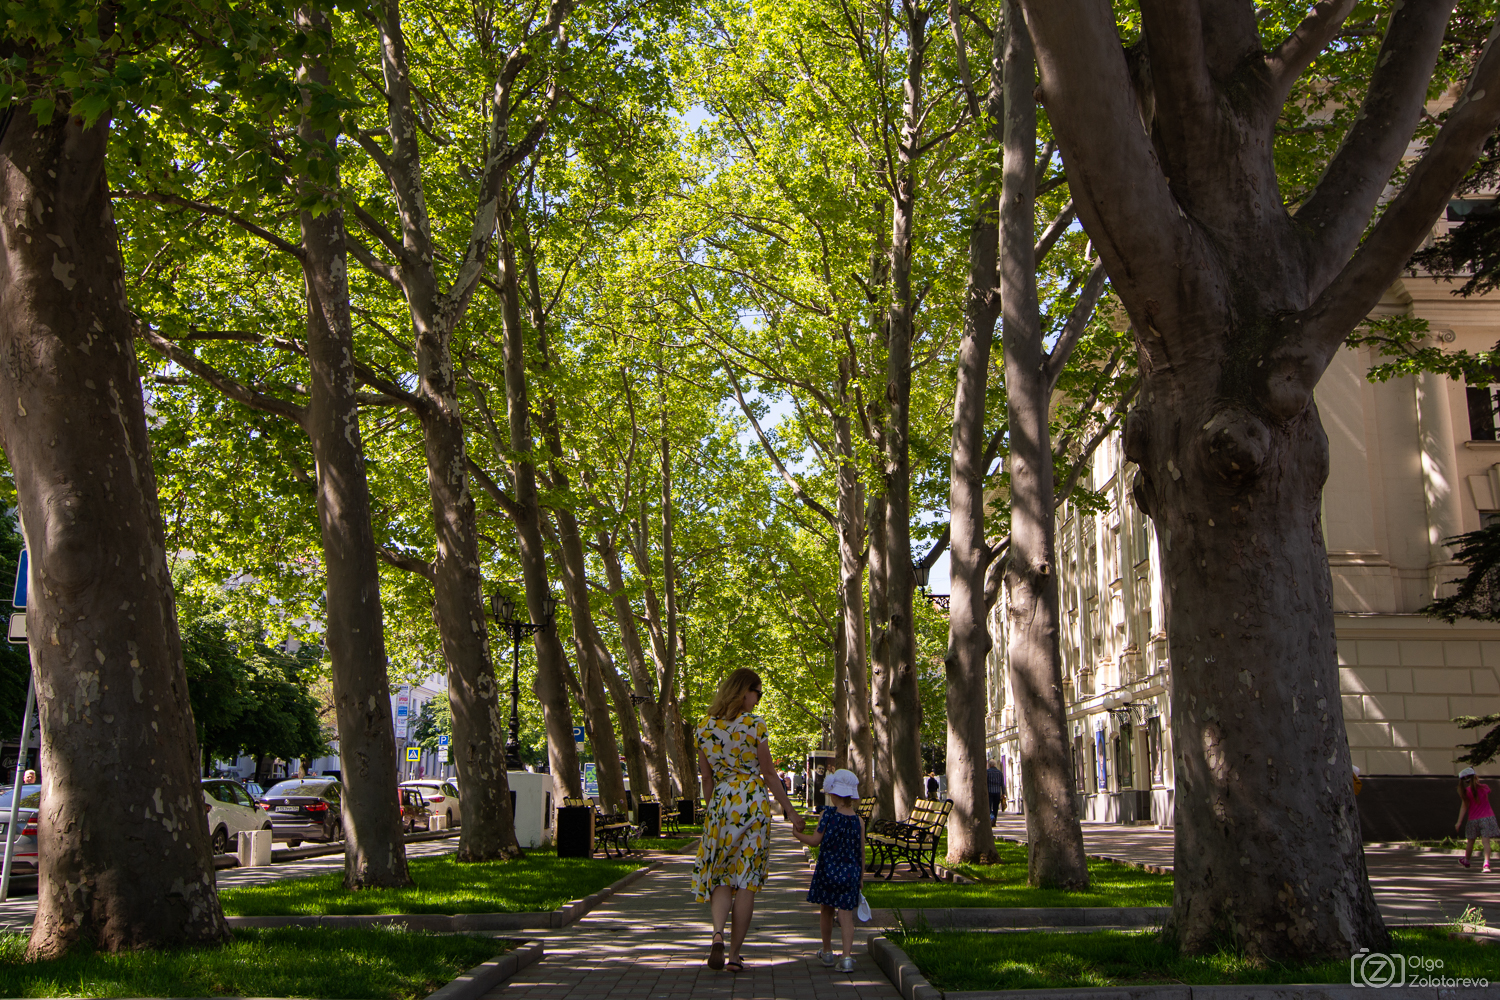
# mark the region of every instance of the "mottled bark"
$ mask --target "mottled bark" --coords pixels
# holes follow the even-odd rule
[[[358,888],[410,885],[400,805],[389,792],[399,781],[390,698],[378,562],[370,515],[370,498],[359,419],[353,331],[349,300],[344,213],[336,208],[318,215],[304,209],[299,216],[307,294],[307,357],[310,373],[309,400],[303,424],[316,459],[317,503],[326,575],[326,631],[344,787],[342,827],[345,839],[345,887]],[[304,120],[298,127],[303,140],[313,149],[329,141],[327,136]],[[319,87],[327,84],[327,73],[319,63],[308,63],[303,78]],[[304,11],[298,16],[306,28],[324,27],[323,17]]]
[[[954,402],[950,496],[950,570],[949,643],[945,660],[948,794],[954,803],[948,824],[947,859],[954,864],[995,860],[994,836],[989,817],[986,763],[987,656],[991,646],[984,599],[984,577],[990,553],[985,534],[985,481],[987,470],[986,404],[994,327],[1000,311],[1000,291],[997,281],[999,178],[992,164],[986,164],[978,176],[969,245],[969,269]],[[997,144],[1002,138],[1004,88],[998,73],[993,73],[984,108],[987,138]],[[1003,29],[996,32],[991,63],[1000,63]],[[1006,23],[1019,19],[1007,11]]]
[[[859,779],[862,794],[869,794],[873,777],[873,735],[870,716],[869,668],[864,580],[865,558],[865,492],[856,465],[850,418],[842,414],[835,417],[835,445],[841,460],[838,470],[838,508],[837,527],[839,538],[841,621],[844,631],[847,696],[845,710],[848,731],[849,767]],[[841,395],[846,405],[851,402],[852,359],[846,357],[840,360]]]
[[[474,861],[518,855],[506,763],[507,718],[502,709],[488,641],[474,502],[469,483],[466,446],[451,347],[452,332],[465,313],[493,240],[503,168],[505,112],[496,111],[472,231],[453,286],[446,293],[440,288],[424,186],[424,177],[399,0],[384,0],[378,14],[391,152],[380,151],[368,135],[360,138],[384,169],[401,225],[399,280],[412,318],[425,461],[436,544],[433,577],[436,616],[453,714],[453,756],[463,787],[459,860]],[[572,748],[570,725],[566,742]]]
[[[834,752],[834,767],[839,768],[848,768],[850,755],[848,716],[848,703],[849,699],[848,682],[850,667],[847,656],[847,637],[843,612],[841,608],[834,620],[831,638],[834,673],[832,687],[832,707],[830,721],[832,748]]]
[[[897,818],[895,791],[891,754],[891,734],[892,716],[888,628],[887,578],[886,519],[886,505],[883,494],[871,500],[868,511],[869,546],[869,603],[872,718],[874,790],[879,818],[892,819]]]
[[[620,763],[620,750],[613,727],[606,676],[617,677],[610,653],[595,624],[590,603],[583,550],[577,521],[570,510],[560,508],[553,513],[557,528],[560,573],[570,612],[581,677],[582,705],[588,721],[588,732],[594,753],[602,808],[607,812],[622,810],[626,807],[624,777]],[[561,469],[553,466],[554,485],[566,489],[567,480]],[[544,405],[544,412],[553,410],[550,401]]]
[[[916,151],[921,144],[925,117],[924,82],[928,14],[910,2],[903,7],[907,37],[906,100],[896,174],[892,177],[891,296],[887,320],[884,461],[887,626],[886,632],[890,714],[888,722],[890,765],[898,816],[907,814],[916,798],[923,796],[920,738],[921,714],[918,669],[916,662],[913,605],[915,587],[911,547],[911,475],[909,450],[912,347],[915,300],[912,287],[912,235],[917,192]]]
[[[513,513],[528,609],[532,622],[545,621],[544,603],[550,591],[541,525],[529,407],[524,331],[521,318],[517,268],[511,241],[501,238],[499,285],[502,306],[502,337],[512,475],[515,486]],[[580,770],[572,731],[573,721],[565,678],[567,671],[565,655],[554,625],[534,633],[537,666],[535,692],[542,706],[551,770],[559,797],[581,797],[582,789]]]
[[[1319,183],[1289,216],[1277,178],[1274,136],[1283,100],[1310,59],[1335,33],[1350,4],[1322,3],[1284,44],[1266,53],[1250,3],[1217,9],[1211,26],[1163,9],[1143,8],[1156,126],[1146,134],[1112,14],[1107,9],[1025,0],[1049,115],[1064,154],[1079,213],[1137,330],[1143,401],[1125,422],[1125,455],[1140,466],[1134,495],[1156,524],[1165,574],[1176,785],[1174,910],[1170,928],[1187,951],[1210,951],[1229,938],[1256,960],[1311,961],[1387,949],[1389,941],[1366,877],[1337,672],[1330,580],[1320,520],[1328,447],[1311,395],[1334,353],[1401,271],[1500,118],[1500,57],[1491,38],[1456,106],[1372,227],[1370,221],[1420,119],[1452,4],[1394,4],[1365,101]]]
[[[1004,106],[1003,186],[1000,204],[1000,295],[1003,302],[1003,341],[1010,443],[1008,466],[1011,478],[1011,530],[1006,575],[1010,678],[1015,699],[1020,751],[1021,789],[1028,829],[1028,881],[1033,886],[1086,887],[1089,878],[1075,803],[1060,655],[1059,594],[1056,574],[1053,453],[1049,425],[1052,385],[1047,377],[1036,279],[1034,162],[1036,142],[1033,53],[1017,4],[1007,6],[1003,62]],[[966,564],[967,595],[981,622],[982,566]]]
[[[198,745],[189,703],[132,333],[135,324],[124,299],[124,277],[105,174],[109,122],[102,119],[90,128],[64,112],[44,126],[17,106],[0,140],[0,435],[15,481],[31,567],[27,616],[42,738],[38,902],[27,958],[51,959],[86,941],[108,951],[224,942],[229,935],[214,888],[212,855],[197,771]]]
[[[652,790],[664,804],[676,797],[670,769],[664,714],[659,704],[660,692],[645,658],[634,614],[625,588],[622,569],[613,538],[606,532],[600,531],[595,546],[605,570],[606,581],[629,672],[639,711],[641,738]]]

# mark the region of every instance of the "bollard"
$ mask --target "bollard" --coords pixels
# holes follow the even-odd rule
[[[448,820],[446,814],[430,815],[428,822],[429,830],[434,831],[448,830]]]
[[[260,830],[258,831],[243,831],[238,834],[237,845],[238,862],[240,867],[262,866],[271,864],[271,856],[273,835],[271,830]]]

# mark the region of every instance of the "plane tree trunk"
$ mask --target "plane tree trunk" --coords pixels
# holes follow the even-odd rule
[[[1000,205],[1000,294],[1003,304],[1003,343],[1010,442],[1008,465],[1011,478],[1011,535],[1005,574],[1011,686],[1015,696],[1020,749],[1021,785],[1028,830],[1028,880],[1031,885],[1082,888],[1090,881],[1075,804],[1060,653],[1059,594],[1056,570],[1053,453],[1049,429],[1052,380],[1048,378],[1036,284],[1034,162],[1036,143],[1033,52],[1017,5],[1007,5],[1003,63],[1003,186]],[[982,570],[966,566],[970,599],[983,623]],[[983,782],[982,758],[977,780]]]
[[[1265,52],[1252,4],[1220,5],[1211,23],[1148,9],[1142,23],[1152,60],[1153,129],[1146,133],[1111,13],[1104,8],[1023,0],[1041,68],[1041,92],[1062,149],[1079,213],[1137,330],[1143,400],[1125,421],[1125,455],[1141,466],[1134,495],[1156,524],[1165,572],[1176,774],[1176,878],[1171,929],[1187,951],[1205,951],[1232,937],[1253,958],[1270,961],[1342,959],[1358,949],[1387,950],[1389,940],[1367,881],[1338,684],[1330,578],[1319,515],[1329,453],[1312,392],[1337,349],[1401,272],[1500,118],[1500,57],[1490,40],[1456,106],[1372,227],[1371,218],[1419,120],[1452,4],[1394,6],[1364,104],[1316,187],[1289,216],[1277,181],[1273,136],[1281,108],[1298,77],[1338,34],[1352,2],[1320,3],[1285,42]]]
[[[886,325],[887,366],[884,443],[887,667],[890,696],[888,726],[890,765],[897,815],[907,815],[916,799],[922,797],[921,710],[913,609],[915,585],[911,547],[910,405],[915,298],[912,290],[913,228],[917,195],[916,159],[926,117],[924,85],[928,43],[928,10],[914,3],[903,5],[907,43],[905,82],[905,113],[893,182],[890,257],[891,296]]]
[[[43,125],[18,107],[0,139],[0,345],[5,363],[0,385],[0,439],[14,475],[31,566],[28,623],[42,739],[43,808],[39,814],[40,882],[27,960],[57,958],[83,940],[107,951],[222,943],[230,938],[214,887],[212,857],[199,782],[198,745],[189,702],[133,338],[134,323],[123,296],[125,281],[105,173],[109,120],[87,127],[65,112]]]
[[[345,886],[355,888],[410,885],[400,807],[389,792],[399,781],[387,666],[378,562],[370,514],[370,496],[360,429],[354,342],[347,277],[346,238],[343,210],[335,209],[316,215],[305,209],[299,215],[308,310],[306,351],[310,374],[309,401],[303,423],[316,458],[318,511],[326,575],[327,608],[325,641],[329,651],[344,786],[342,827],[345,839]],[[317,148],[330,138],[304,120],[298,128],[308,145]],[[327,72],[320,64],[311,61],[304,72],[308,81],[326,86]],[[308,28],[327,28],[323,17],[303,11],[298,18]]]
[[[950,570],[949,645],[945,660],[946,688],[948,794],[954,804],[948,823],[947,860],[953,864],[993,861],[996,856],[988,808],[985,715],[987,707],[987,657],[991,644],[984,601],[984,577],[990,554],[985,535],[985,478],[988,471],[986,405],[994,326],[1000,310],[1000,290],[997,283],[999,180],[991,164],[979,174],[969,246],[969,271],[954,404],[950,498]],[[984,110],[989,140],[1000,141],[1004,98],[1003,84],[993,72]],[[1003,27],[997,30],[991,64],[999,64]]]

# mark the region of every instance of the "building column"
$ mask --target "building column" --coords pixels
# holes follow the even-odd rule
[[[1416,397],[1424,496],[1426,505],[1429,557],[1428,600],[1437,597],[1439,585],[1458,576],[1454,568],[1458,566],[1443,540],[1459,534],[1463,531],[1453,426],[1448,397],[1450,380],[1445,376],[1425,371],[1416,378]]]

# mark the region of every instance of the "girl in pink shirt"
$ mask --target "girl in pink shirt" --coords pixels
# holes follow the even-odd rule
[[[1462,867],[1469,868],[1476,838],[1481,839],[1484,859],[1482,871],[1486,873],[1490,871],[1491,838],[1500,838],[1500,828],[1489,800],[1490,788],[1480,782],[1473,767],[1466,767],[1459,774],[1459,795],[1461,802],[1460,812],[1455,827],[1456,832],[1466,825],[1467,848],[1465,857],[1459,861]]]

